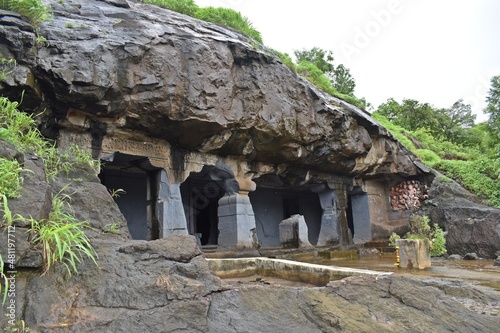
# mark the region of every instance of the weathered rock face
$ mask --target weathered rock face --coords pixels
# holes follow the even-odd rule
[[[429,213],[432,222],[438,224],[447,232],[446,241],[447,250],[449,254],[458,254],[475,253],[484,258],[489,258],[493,259],[497,257],[497,253],[500,249],[500,209],[486,206],[477,203],[477,198],[472,194],[463,189],[460,185],[455,182],[444,181],[439,176],[434,179],[430,189],[429,195],[432,199],[431,204],[426,209]]]
[[[364,112],[338,99],[326,95],[298,76],[268,53],[251,46],[246,37],[232,30],[194,19],[160,8],[135,2],[115,1],[47,1],[54,11],[54,20],[41,25],[37,33],[47,39],[47,44],[36,45],[33,29],[15,14],[4,12],[0,14],[1,56],[17,59],[18,65],[11,78],[6,81],[4,92],[18,98],[22,89],[26,89],[23,108],[34,110],[46,109],[46,133],[64,127],[87,131],[98,130],[103,135],[136,135],[140,133],[148,137],[162,139],[179,148],[222,155],[240,155],[249,160],[293,164],[340,174],[398,173],[412,176],[421,172],[414,164],[412,155]],[[78,115],[78,123],[71,123],[72,115]]]
[[[267,162],[282,173],[296,173],[308,178],[310,169],[349,176],[386,174],[417,175],[421,172],[411,154],[363,112],[344,102],[320,92],[262,50],[256,50],[237,32],[193,19],[159,8],[125,0],[48,1],[54,10],[54,20],[41,25],[37,33],[47,38],[48,45],[37,44],[33,27],[17,14],[0,11],[0,56],[16,59],[18,66],[2,85],[2,93],[18,101],[25,90],[22,109],[35,112],[46,111],[40,120],[45,134],[56,138],[60,129],[92,135],[92,149],[101,149],[103,136],[130,139],[164,140],[184,154],[184,150],[214,156],[234,155],[251,163]],[[42,266],[41,251],[30,243],[27,225],[16,225],[19,236],[16,284],[17,317],[24,320],[32,330],[40,332],[247,332],[394,331],[459,331],[466,328],[472,331],[494,331],[498,326],[498,319],[473,313],[456,299],[464,297],[482,305],[498,299],[497,294],[488,295],[471,287],[418,281],[394,276],[379,279],[355,278],[334,282],[324,288],[228,287],[212,274],[193,236],[177,235],[149,242],[130,239],[124,218],[103,185],[92,175],[73,183],[67,190],[73,194],[72,205],[78,220],[87,220],[94,229],[87,230],[99,257],[99,268],[86,260],[77,266],[79,273],[70,277],[63,266],[57,265],[43,276],[30,269]],[[10,202],[14,212],[43,219],[50,208],[50,198],[67,184],[67,178],[48,185],[43,174],[43,161],[33,156],[24,156],[8,145],[0,147],[3,156],[18,159],[36,174],[26,181],[23,196]],[[321,203],[324,211],[337,212],[336,196],[329,189]],[[165,192],[169,200],[179,194],[179,183],[175,183]],[[119,235],[110,232],[111,224],[116,224]],[[251,190],[252,182],[248,181],[243,190]],[[237,179],[240,189],[244,181]]]

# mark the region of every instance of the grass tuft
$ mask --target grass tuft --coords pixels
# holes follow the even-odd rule
[[[28,18],[31,23],[35,28],[41,23],[51,18],[52,14],[49,8],[43,4],[42,0],[0,0],[0,9],[8,10],[16,12]]]
[[[65,266],[69,274],[78,273],[76,265],[85,257],[89,258],[97,265],[97,255],[84,231],[85,228],[89,228],[88,222],[84,221],[76,221],[74,215],[68,202],[69,196],[60,193],[52,199],[52,210],[47,220],[37,221],[32,219],[32,231],[36,236],[32,242],[41,244],[45,264],[44,271],[44,275],[55,263],[60,262]]]

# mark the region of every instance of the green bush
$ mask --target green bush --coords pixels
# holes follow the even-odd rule
[[[306,61],[302,61],[297,64],[297,73],[305,78],[319,88],[327,92],[334,90],[329,79],[316,65],[310,62]]]
[[[0,0],[0,9],[3,9],[13,11],[27,17],[35,28],[37,27],[39,23],[43,22],[48,19],[52,16],[51,12],[48,7],[43,4],[41,0]]]
[[[76,221],[66,200],[70,197],[57,195],[52,200],[52,209],[47,220],[38,221],[31,218],[27,219],[20,216],[13,217],[7,205],[7,198],[18,197],[23,182],[20,173],[24,170],[17,161],[0,158],[0,194],[3,199],[2,205],[3,219],[8,225],[12,224],[14,218],[27,221],[31,226],[31,230],[35,236],[33,242],[41,244],[43,250],[45,262],[45,273],[55,262],[60,262],[65,265],[69,273],[76,272],[76,263],[86,256],[96,263],[96,255],[83,229],[88,227],[88,223]],[[92,159],[91,155],[76,146],[61,151],[47,141],[37,129],[35,119],[17,109],[18,103],[10,101],[6,98],[0,96],[0,139],[13,143],[17,149],[23,152],[32,150],[44,159],[46,166],[46,172],[48,180],[52,180],[57,174],[70,172],[79,166],[88,167],[96,171],[99,167],[99,162]]]
[[[361,108],[365,108],[365,101],[357,98],[350,95],[343,94],[339,92],[332,86],[331,81],[316,65],[308,61],[302,61],[297,64],[296,70],[297,74],[302,76],[317,87],[322,90],[333,96],[337,97]]]
[[[144,3],[152,4],[161,7],[166,8],[179,13],[190,16],[194,17],[196,12],[199,7],[195,4],[194,0],[143,0]]]
[[[204,7],[198,9],[195,14],[196,18],[209,22],[225,25],[241,32],[252,38],[256,41],[262,44],[262,37],[260,32],[255,29],[250,21],[240,13],[232,9],[219,7]]]
[[[423,239],[428,241],[430,246],[430,256],[440,256],[446,253],[446,241],[443,230],[436,224],[431,227],[429,224],[429,217],[413,214],[411,214],[409,221],[411,230],[402,237],[405,239]],[[401,238],[398,234],[392,233],[389,239],[389,243],[392,247],[396,245],[396,240]]]

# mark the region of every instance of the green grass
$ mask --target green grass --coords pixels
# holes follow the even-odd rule
[[[195,17],[195,14],[199,7],[195,4],[194,0],[143,0],[144,3],[152,4],[175,11],[188,16]]]
[[[38,221],[32,218],[28,219],[17,215],[13,217],[8,207],[7,198],[18,198],[22,185],[21,173],[24,167],[16,161],[0,158],[0,194],[2,198],[2,204],[3,220],[9,225],[13,223],[13,218],[23,220],[31,224],[31,232],[35,235],[33,242],[42,246],[44,257],[44,272],[48,271],[55,263],[60,262],[65,266],[70,274],[77,271],[76,264],[86,257],[90,258],[95,264],[97,256],[84,230],[89,224],[84,221],[76,221],[69,203],[69,196],[59,194],[53,197],[51,211],[47,219]],[[99,168],[99,162],[92,159],[90,154],[74,145],[64,150],[60,150],[53,144],[47,141],[38,130],[36,122],[33,117],[18,110],[18,103],[9,101],[6,97],[0,97],[0,139],[10,142],[21,152],[33,151],[44,160],[46,168],[46,175],[49,182],[53,180],[59,175],[64,173],[68,174],[81,168],[88,169],[96,173]]]
[[[196,18],[209,22],[225,25],[239,31],[252,38],[257,42],[262,43],[262,37],[259,31],[255,29],[250,21],[240,13],[232,9],[219,7],[204,7],[198,9],[195,14]]]
[[[486,197],[489,205],[500,207],[500,159],[493,160],[491,159],[484,158],[470,161],[452,160],[441,160],[435,167],[446,175],[459,183],[464,187],[477,195]]]
[[[0,0],[0,9],[10,10],[18,13],[28,18],[33,26],[36,28],[40,23],[45,21],[51,18],[52,14],[49,8],[43,4],[43,2],[39,0]]]
[[[76,265],[85,257],[89,258],[97,265],[97,255],[83,229],[90,227],[86,221],[76,221],[68,201],[70,197],[60,193],[52,199],[52,209],[47,220],[37,221],[31,219],[32,227],[32,231],[36,236],[32,242],[38,244],[42,247],[44,260],[44,275],[55,263],[60,262],[65,266],[69,274],[78,273]]]
[[[402,143],[423,161],[427,165],[441,172],[446,176],[456,181],[463,187],[477,195],[486,197],[488,205],[500,207],[500,158],[492,158],[481,156],[481,151],[468,147],[462,147],[452,143],[444,139],[437,139],[430,134],[429,131],[422,129],[415,131],[408,131],[403,128],[392,123],[383,116],[377,113],[373,113],[372,117],[381,123],[396,139]],[[419,140],[424,147],[418,149],[408,137],[412,137]]]
[[[240,13],[232,9],[219,7],[198,7],[193,0],[143,0],[144,3],[152,4],[178,12],[205,21],[227,26],[239,31],[260,43],[262,43],[262,37],[260,32],[256,29],[255,29],[250,21]]]
[[[317,66],[310,62],[306,61],[302,61],[297,64],[296,69],[297,74],[302,76],[317,87],[322,90],[333,96],[337,97],[350,103],[360,108],[364,109],[366,105],[365,101],[349,95],[343,94],[337,91],[332,85],[330,80]]]
[[[10,160],[0,157],[0,196],[4,196],[10,198],[15,198],[19,197],[22,188],[23,180],[21,173],[24,170],[17,160]]]
[[[64,150],[60,150],[52,143],[45,139],[38,129],[35,121],[32,116],[18,110],[18,102],[12,102],[4,97],[0,97],[0,139],[13,143],[22,153],[31,150],[44,159],[46,170],[46,174],[49,181],[54,180],[56,176],[63,173],[68,174],[79,168],[87,168],[97,173],[99,169],[99,162],[92,159],[91,155],[77,146],[73,145]]]

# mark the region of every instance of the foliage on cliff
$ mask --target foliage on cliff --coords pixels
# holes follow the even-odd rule
[[[96,254],[83,230],[89,225],[84,221],[76,221],[71,211],[67,197],[56,195],[52,201],[52,208],[47,219],[37,220],[16,215],[12,216],[8,207],[8,198],[15,198],[19,196],[23,182],[22,173],[24,169],[22,164],[18,160],[0,157],[0,195],[2,199],[0,206],[3,223],[9,226],[16,221],[22,221],[31,226],[31,231],[35,236],[33,240],[34,246],[41,246],[44,254],[45,272],[56,262],[62,262],[67,268],[69,273],[76,272],[76,264],[85,256],[96,262]],[[77,147],[72,147],[70,153],[59,150],[42,136],[33,117],[18,110],[18,103],[0,96],[0,140],[11,143],[22,153],[33,152],[45,161],[47,178],[49,182],[61,173],[69,173],[76,168],[82,165],[92,168],[97,172],[98,165],[89,154],[83,152]]]
[[[390,98],[386,103],[382,104],[372,116],[391,132],[397,139],[418,156],[425,163],[458,182],[467,189],[481,197],[490,205],[500,207],[500,131],[494,127],[495,121],[490,118],[489,122],[474,125],[474,117],[471,112],[470,105],[466,105],[460,100],[455,103],[448,109],[437,109],[427,103],[423,103],[413,100],[403,100],[402,104]],[[493,78],[490,93],[488,110],[494,110],[496,92]]]
[[[33,26],[36,28],[38,24],[50,18],[51,17],[51,13],[50,9],[46,6],[39,0],[0,0],[0,9],[10,10],[18,13],[28,18]]]

